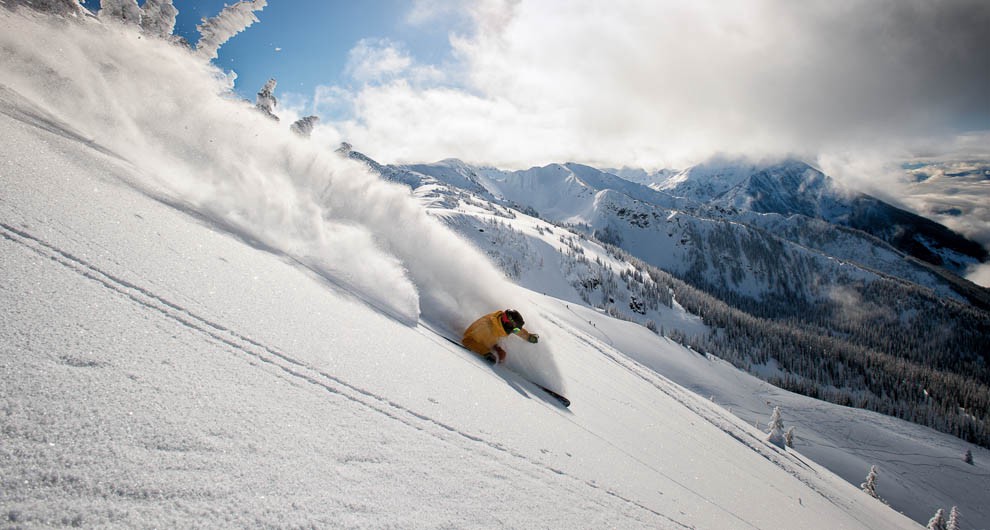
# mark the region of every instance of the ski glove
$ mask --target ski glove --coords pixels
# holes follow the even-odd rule
[[[535,334],[530,334],[528,338],[528,342],[533,343],[538,343],[539,339],[539,335]]]

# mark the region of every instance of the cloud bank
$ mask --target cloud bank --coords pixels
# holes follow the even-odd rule
[[[420,65],[413,57],[396,53],[395,43],[360,42],[352,54],[353,87],[322,87],[321,93],[336,93],[335,104],[346,106],[346,119],[321,116],[341,137],[383,162],[434,160],[452,156],[509,168],[569,159],[606,166],[672,167],[691,163],[714,152],[766,155],[793,154],[812,157],[824,152],[872,151],[901,157],[949,141],[960,132],[990,128],[990,31],[990,4],[980,0],[868,0],[791,2],[783,0],[759,0],[743,4],[704,0],[694,2],[658,1],[535,0],[438,3],[424,0],[414,5],[408,18],[421,24],[456,8],[471,21],[471,30],[450,37],[454,61],[445,65]],[[422,69],[435,68],[443,81],[423,83]]]

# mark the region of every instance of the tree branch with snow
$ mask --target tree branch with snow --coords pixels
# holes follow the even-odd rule
[[[79,0],[7,0],[6,6],[11,8],[22,5],[29,7],[41,12],[50,13],[57,15],[67,16],[84,16],[88,11],[84,8]]]
[[[201,36],[197,46],[197,52],[202,56],[210,60],[217,58],[217,53],[220,47],[235,35],[259,21],[253,12],[260,11],[267,5],[267,0],[251,0],[249,1],[241,1],[226,7],[215,17],[202,20],[201,24],[197,26]]]
[[[172,35],[175,27],[178,11],[174,6],[172,0],[146,0],[141,9],[140,23],[143,31],[148,34],[161,37],[167,37]]]
[[[98,18],[106,20],[113,20],[121,23],[138,25],[141,21],[141,9],[138,5],[137,0],[101,0],[101,8],[98,13]]]
[[[275,115],[274,110],[278,104],[274,92],[277,82],[274,78],[270,78],[257,94],[255,107],[260,111],[270,118],[279,121],[279,118]]]

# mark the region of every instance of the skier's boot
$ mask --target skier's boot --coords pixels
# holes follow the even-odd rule
[[[497,357],[497,363],[500,364],[505,362],[507,355],[506,351],[498,345],[495,345],[493,348]]]

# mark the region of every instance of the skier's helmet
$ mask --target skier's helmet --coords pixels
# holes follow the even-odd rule
[[[506,316],[514,323],[516,328],[521,328],[524,326],[525,322],[522,316],[518,311],[509,309],[505,311]]]

